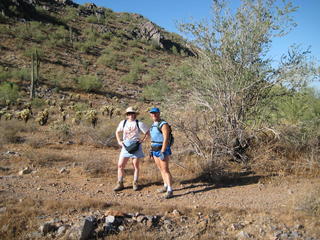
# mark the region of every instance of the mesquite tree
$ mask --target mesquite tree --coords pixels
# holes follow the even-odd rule
[[[198,154],[212,164],[222,161],[226,155],[237,161],[247,161],[246,149],[250,144],[250,135],[253,125],[257,123],[258,117],[264,106],[279,93],[272,90],[275,86],[295,90],[304,84],[307,78],[314,69],[308,63],[307,52],[299,51],[299,48],[292,48],[277,67],[271,65],[272,60],[267,57],[273,38],[284,36],[295,25],[289,15],[297,9],[289,2],[272,0],[243,0],[241,6],[234,12],[227,8],[226,1],[214,0],[212,10],[212,18],[210,22],[190,23],[180,23],[180,29],[183,33],[190,34],[197,49],[197,57],[187,61],[189,72],[185,77],[184,86],[189,86],[178,99],[173,100],[175,110],[180,107],[184,114],[176,115],[171,110],[170,115],[175,124],[185,135]]]

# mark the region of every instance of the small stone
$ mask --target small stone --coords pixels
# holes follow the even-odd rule
[[[250,237],[250,236],[247,232],[241,231],[237,234],[237,237],[240,239],[249,239]]]
[[[121,225],[118,227],[119,231],[124,231],[125,229],[125,227]]]
[[[60,174],[65,173],[67,173],[68,172],[66,168],[61,168],[59,172]]]
[[[105,223],[114,223],[115,221],[115,216],[109,215],[105,218]]]
[[[30,174],[32,171],[33,170],[28,167],[24,168],[23,170],[19,171],[19,175],[21,175]]]
[[[0,213],[5,213],[7,209],[5,208],[7,207],[1,207],[0,209]]]
[[[172,213],[173,215],[177,217],[181,215],[179,211],[175,209],[174,209]]]
[[[143,215],[141,215],[136,218],[136,219],[138,223],[142,223],[145,219],[148,219]]]

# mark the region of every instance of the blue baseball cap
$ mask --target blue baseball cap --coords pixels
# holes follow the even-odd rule
[[[160,109],[155,107],[153,108],[151,108],[149,112],[150,113],[160,113]]]

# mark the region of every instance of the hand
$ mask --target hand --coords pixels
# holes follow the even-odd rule
[[[160,160],[162,160],[162,162],[165,158],[163,151],[162,153],[161,151],[159,156]]]
[[[118,142],[119,146],[123,147],[123,141],[120,141]]]

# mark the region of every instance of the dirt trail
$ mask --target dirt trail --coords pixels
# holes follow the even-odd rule
[[[156,192],[161,187],[160,174],[154,163],[145,159],[141,164],[140,191],[132,191],[132,165],[128,164],[124,190],[116,193],[112,190],[116,181],[116,164],[119,150],[76,145],[64,146],[54,145],[44,148],[30,150],[30,146],[23,145],[10,146],[10,150],[19,153],[19,155],[2,157],[0,166],[10,169],[0,171],[0,207],[13,207],[21,201],[22,205],[27,198],[36,201],[58,208],[54,214],[48,214],[45,219],[38,219],[34,224],[35,230],[43,222],[52,218],[78,219],[80,215],[90,214],[91,210],[76,209],[80,206],[89,204],[93,201],[103,202],[112,208],[125,212],[141,212],[147,214],[165,215],[175,209],[191,217],[192,213],[196,216],[199,212],[209,215],[211,211],[211,219],[215,219],[213,212],[218,212],[221,216],[212,223],[217,234],[223,233],[227,236],[238,233],[237,224],[244,224],[246,231],[251,231],[255,236],[259,236],[259,231],[264,231],[271,236],[277,235],[276,228],[270,225],[278,226],[284,234],[290,234],[295,230],[286,230],[288,224],[293,228],[302,224],[305,229],[300,231],[303,236],[319,236],[320,232],[315,228],[320,225],[320,221],[301,215],[296,206],[300,202],[316,188],[320,186],[320,179],[313,179],[286,177],[271,177],[267,178],[248,172],[241,173],[236,179],[212,184],[195,179],[186,171],[172,164],[172,174],[175,180],[174,187],[174,197],[170,199],[164,199],[162,194]],[[30,151],[39,159],[31,165],[32,173],[19,175],[19,170],[26,166],[26,156],[30,156]],[[193,223],[189,222],[187,226],[198,228],[199,221],[195,219]],[[238,239],[236,238],[221,237],[221,239]],[[62,206],[68,201],[71,205]],[[193,229],[185,233],[191,234]],[[278,219],[283,219],[281,225]],[[268,226],[264,222],[271,222]],[[101,175],[102,168],[105,172]],[[227,227],[229,233],[225,232]],[[266,239],[262,237],[256,239]],[[314,240],[319,238],[309,238]]]

